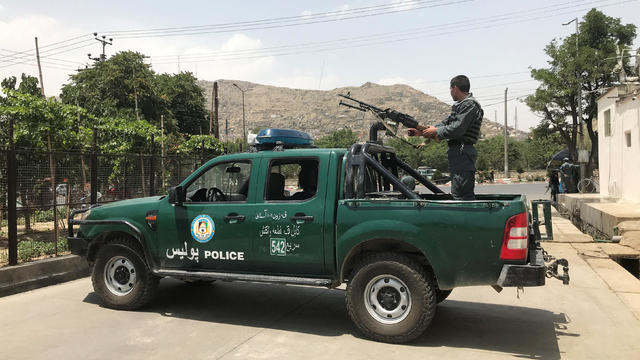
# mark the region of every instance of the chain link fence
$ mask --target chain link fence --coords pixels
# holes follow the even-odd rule
[[[98,154],[75,152],[44,152],[27,149],[16,149],[15,154],[15,169],[8,169],[7,162],[8,150],[1,149],[0,154],[0,201],[0,266],[8,265],[9,261],[8,253],[7,196],[7,173],[15,170],[16,178],[17,239],[18,263],[49,257],[68,254],[67,235],[67,218],[70,211],[90,204],[92,187],[97,189],[97,204],[127,199],[166,194],[169,187],[176,185],[214,155],[201,152],[196,155],[168,155],[163,158],[158,154]],[[97,162],[95,183],[92,183],[92,161]]]

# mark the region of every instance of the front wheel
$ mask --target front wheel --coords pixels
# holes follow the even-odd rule
[[[101,298],[107,307],[122,310],[132,310],[139,309],[150,301],[154,294],[160,279],[152,274],[140,253],[139,245],[129,239],[122,238],[108,243],[101,247],[97,254],[92,276],[92,281],[94,289]]]
[[[432,278],[421,265],[403,254],[391,253],[375,253],[363,259],[356,269],[347,289],[347,307],[350,317],[360,330],[367,336],[378,341],[393,343],[401,343],[410,341],[421,335],[429,325],[436,311],[436,297]]]
[[[595,193],[597,189],[596,190],[596,185],[594,181],[593,180],[589,178],[584,178],[586,179],[583,179],[579,182],[577,187],[579,192],[582,193]]]

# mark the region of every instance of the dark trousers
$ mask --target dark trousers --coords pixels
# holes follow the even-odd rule
[[[475,200],[474,187],[475,171],[459,171],[455,172],[451,171],[451,193],[454,200]]]

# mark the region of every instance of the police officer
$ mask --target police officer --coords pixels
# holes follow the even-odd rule
[[[435,126],[429,126],[421,131],[413,128],[409,129],[409,136],[421,136],[437,140],[448,140],[448,160],[451,177],[451,192],[454,200],[475,200],[474,188],[475,166],[477,151],[474,146],[480,136],[480,129],[484,113],[478,101],[469,93],[470,85],[469,78],[463,75],[459,75],[450,80],[450,94],[454,102],[451,113],[445,120]]]

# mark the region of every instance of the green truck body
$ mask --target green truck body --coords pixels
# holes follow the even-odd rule
[[[376,290],[376,283],[384,284],[378,275],[364,279],[363,291],[379,291],[375,297],[357,296],[348,299],[350,315],[365,334],[379,341],[405,342],[421,334],[433,317],[436,302],[441,301],[455,287],[480,285],[505,286],[539,286],[545,283],[546,268],[541,259],[541,252],[530,232],[526,230],[526,255],[520,259],[502,260],[509,219],[527,212],[526,200],[520,195],[478,195],[476,201],[453,201],[448,193],[418,194],[406,192],[392,176],[398,178],[393,150],[382,146],[359,147],[349,149],[298,149],[251,152],[219,156],[209,161],[171,190],[169,195],[127,200],[75,211],[70,218],[69,241],[72,252],[85,256],[94,265],[93,286],[110,307],[129,309],[139,307],[148,301],[159,278],[168,276],[186,280],[239,280],[312,285],[333,287],[352,282],[367,269],[387,263],[392,281],[401,285]],[[301,200],[286,198],[269,199],[269,193],[279,175],[272,174],[295,164],[314,168],[317,173],[316,189],[312,197]],[[414,296],[423,289],[413,289],[402,271],[419,274],[428,291],[424,292],[425,304]],[[211,180],[217,186],[197,188]],[[141,294],[135,286],[150,288]],[[412,304],[414,310],[399,310]],[[405,287],[414,295],[404,295]],[[379,313],[381,303],[387,312]],[[357,310],[361,304],[368,312]]]

